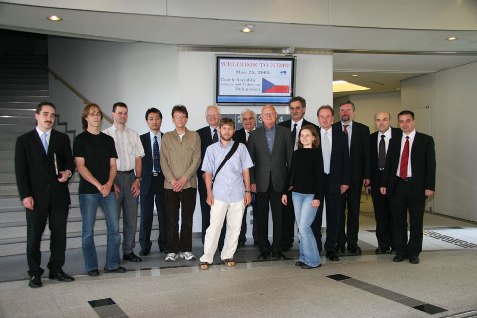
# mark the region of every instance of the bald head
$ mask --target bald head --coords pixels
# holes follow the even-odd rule
[[[384,133],[389,129],[390,125],[390,113],[386,112],[379,112],[375,114],[374,118],[376,127],[380,133]]]

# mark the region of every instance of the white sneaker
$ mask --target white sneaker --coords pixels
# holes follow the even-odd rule
[[[188,261],[192,261],[196,259],[196,257],[190,252],[181,252],[180,255],[181,258],[183,258]]]
[[[175,262],[177,260],[178,256],[176,253],[168,253],[165,259],[165,261],[171,262]]]

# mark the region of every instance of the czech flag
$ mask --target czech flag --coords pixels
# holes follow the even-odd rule
[[[290,93],[290,86],[289,79],[287,78],[275,77],[277,78],[262,78],[262,93]]]

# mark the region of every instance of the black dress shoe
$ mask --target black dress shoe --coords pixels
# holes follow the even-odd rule
[[[306,264],[300,261],[297,261],[295,264],[295,266],[301,266]]]
[[[323,265],[319,264],[318,266],[313,267],[306,264],[304,264],[300,266],[302,269],[313,269],[321,267]]]
[[[393,262],[400,262],[404,261],[407,257],[403,255],[397,254],[396,254],[393,259]]]
[[[326,254],[327,259],[333,262],[338,261],[339,261],[339,257],[334,253],[332,252],[330,252]]]
[[[104,268],[104,271],[107,273],[124,273],[128,270],[127,269],[121,266],[120,266],[115,269],[108,269]]]
[[[146,256],[150,255],[150,250],[141,250],[139,253],[140,256]],[[124,256],[123,257],[124,259]]]
[[[137,256],[133,253],[128,253],[130,254],[123,255],[123,260],[125,260],[133,262],[142,262],[142,258]]]
[[[269,260],[270,258],[270,253],[264,252],[263,252],[256,258],[259,260]]]
[[[362,251],[360,247],[359,246],[355,246],[355,247],[348,248],[349,251],[351,255],[358,256],[362,254]]]
[[[88,276],[93,276],[91,277],[99,276],[100,274],[99,270],[97,269],[92,269],[94,270],[90,270],[87,272]]]
[[[40,276],[32,276],[29,281],[28,286],[32,288],[38,288],[42,287],[42,283],[41,278]]]
[[[339,247],[338,249],[337,247],[337,252],[335,252],[339,255],[344,255],[345,253],[345,248],[343,247]]]
[[[386,250],[378,247],[375,251],[375,254],[379,255],[384,254],[386,254]]]
[[[49,272],[49,279],[55,279],[62,282],[71,282],[75,280],[72,276],[69,275],[62,271],[54,273]]]
[[[414,264],[419,264],[420,260],[419,261],[419,257],[415,256],[410,256],[409,259],[409,263]]]

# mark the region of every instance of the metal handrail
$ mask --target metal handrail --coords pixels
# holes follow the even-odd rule
[[[92,103],[70,84],[60,76],[48,66],[46,66],[46,70],[57,80],[59,81],[74,94],[81,99],[84,104],[88,104]],[[107,121],[112,124],[113,120],[103,112],[103,118]]]

